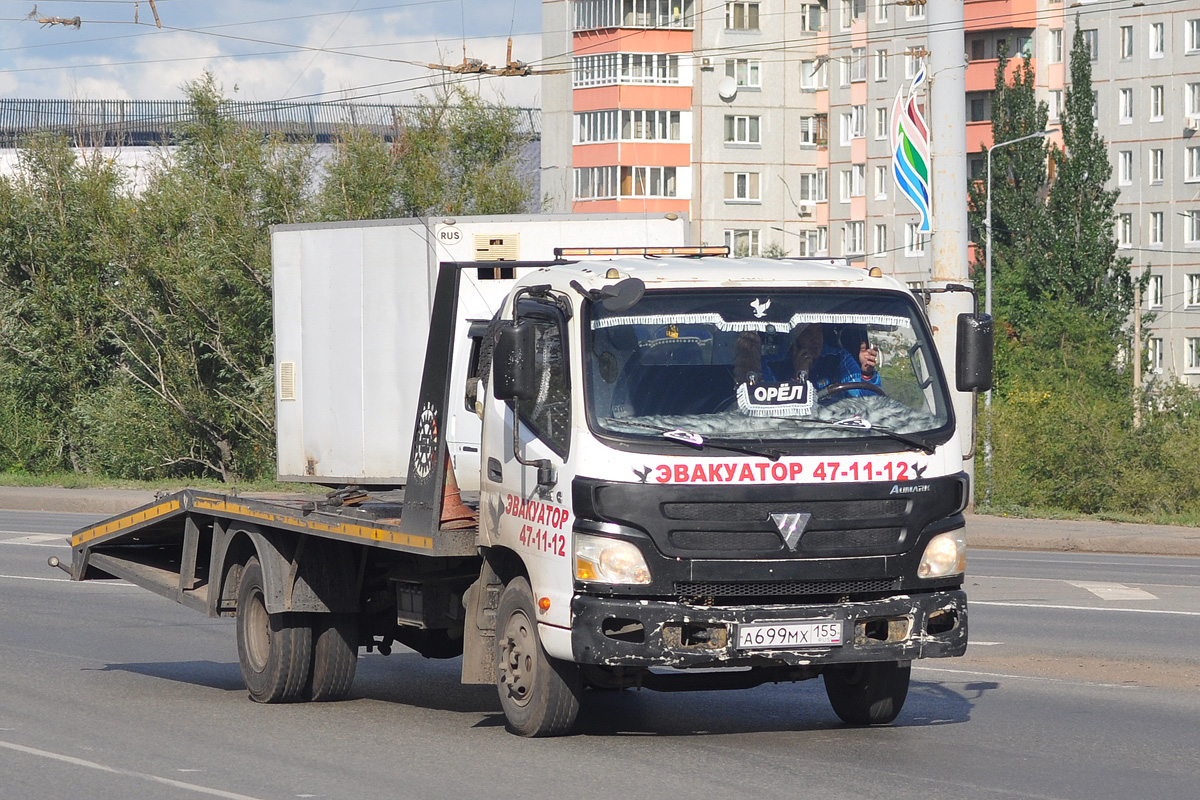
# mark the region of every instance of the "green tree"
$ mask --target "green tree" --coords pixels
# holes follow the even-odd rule
[[[115,362],[116,347],[107,330],[111,313],[103,294],[120,279],[111,261],[111,245],[126,227],[131,207],[118,168],[96,152],[78,157],[63,137],[42,137],[24,143],[19,153],[19,168],[14,176],[0,179],[0,442],[0,466],[7,469],[87,469],[79,408],[106,380]]]
[[[121,349],[120,365],[127,383],[118,390],[128,427],[110,419],[109,434],[119,440],[140,436],[142,423],[166,417],[183,441],[144,441],[153,469],[190,475],[202,469],[227,481],[268,471],[274,448],[274,396],[271,300],[270,225],[306,220],[312,164],[311,148],[265,137],[240,125],[224,111],[225,102],[210,74],[185,87],[193,115],[175,155],[165,156],[138,202],[137,223],[126,246],[121,286],[109,295],[118,316],[111,330]],[[142,414],[130,412],[130,404],[140,399]]]

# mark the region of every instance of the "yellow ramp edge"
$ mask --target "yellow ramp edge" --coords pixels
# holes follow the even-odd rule
[[[181,501],[177,499],[171,499],[146,509],[118,518],[97,526],[81,531],[73,536],[71,542],[73,547],[78,547],[99,538],[128,529],[136,525],[175,513],[181,509]]]
[[[290,514],[265,511],[251,508],[228,500],[205,497],[196,497],[191,504],[192,509],[219,512],[257,519],[276,525],[342,535],[353,538],[429,550],[433,549],[434,543],[431,537],[413,535],[350,522],[336,523],[297,517]]]

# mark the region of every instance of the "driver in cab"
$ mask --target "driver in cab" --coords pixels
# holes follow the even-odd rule
[[[740,333],[734,345],[734,378],[739,383],[772,383],[808,380],[818,392],[836,384],[859,383],[881,384],[877,369],[878,350],[870,346],[864,331],[857,331],[857,353],[853,355],[839,343],[827,341],[825,327],[817,322],[800,327],[784,356],[773,360],[764,360],[762,353],[763,338],[756,332]],[[848,388],[844,394],[854,397],[868,393],[860,389]]]

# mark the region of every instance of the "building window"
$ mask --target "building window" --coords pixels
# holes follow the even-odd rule
[[[875,108],[875,140],[885,140],[889,138],[890,132],[888,124],[888,108],[885,106]]]
[[[1200,371],[1200,338],[1194,337],[1185,337],[1185,346],[1186,358],[1185,369],[1190,372]]]
[[[634,53],[610,53],[578,57],[573,60],[573,87],[578,88],[592,86],[624,84],[680,85],[680,71],[679,56],[674,54]]]
[[[813,254],[828,253],[828,226],[818,226],[815,231],[806,231],[805,235],[808,245],[808,253]]]
[[[737,87],[757,88],[761,87],[760,78],[760,59],[727,59],[725,63],[726,76],[735,78]]]
[[[1133,55],[1133,47],[1134,31],[1133,26],[1120,26],[1119,53],[1121,59],[1130,59]]]
[[[905,223],[905,256],[919,256],[924,255],[925,249],[926,235],[919,231],[919,223],[913,222]]]
[[[922,20],[926,18],[925,8],[925,4],[922,2],[905,6],[905,20]]]
[[[872,254],[879,255],[884,255],[888,252],[887,243],[887,226],[884,224],[878,224],[874,226],[873,247]]]
[[[760,116],[736,116],[728,115],[724,117],[725,133],[725,142],[737,144],[760,144]]]
[[[1098,29],[1088,29],[1082,31],[1083,41],[1090,60],[1095,62],[1099,57],[1099,50]]]
[[[885,165],[876,165],[874,169],[874,196],[876,200],[886,200],[888,192],[888,186],[889,168]]]
[[[1063,63],[1063,29],[1049,29],[1049,59],[1051,63]]]
[[[911,47],[906,49],[904,56],[905,79],[911,79],[915,77],[920,66],[923,50],[919,47]]]
[[[1152,184],[1161,184],[1163,181],[1164,169],[1164,150],[1160,148],[1154,148],[1149,151],[1149,182]]]
[[[1162,338],[1158,337],[1151,337],[1148,343],[1148,351],[1150,370],[1157,374],[1163,373],[1164,353],[1164,343]]]
[[[815,189],[817,193],[816,202],[826,202],[828,199],[828,168],[821,168],[816,171],[817,180]],[[827,250],[827,245],[821,249]]]
[[[822,146],[826,144],[828,139],[827,124],[827,115],[820,115],[800,117],[800,143],[806,145],[813,145]]]
[[[1189,53],[1200,52],[1200,19],[1191,19],[1186,22],[1186,51]]]
[[[726,30],[759,30],[759,10],[760,4],[756,2],[727,2],[725,6],[726,14]]]
[[[614,0],[577,0],[570,5],[574,7],[574,30],[587,30],[622,27],[679,28],[693,28],[693,0],[679,0],[669,3],[658,0],[623,0],[619,3]]]
[[[1190,210],[1185,215],[1185,242],[1190,245],[1200,244],[1200,210]]]
[[[851,171],[851,197],[861,197],[865,195],[865,174],[866,176],[865,164],[853,164]]]
[[[1063,91],[1058,89],[1051,89],[1048,94],[1048,116],[1049,120],[1057,120],[1061,118]]]
[[[618,179],[617,167],[612,166],[604,167],[587,167],[574,169],[574,200],[614,199],[618,196]]]
[[[1185,111],[1188,116],[1200,116],[1200,82],[1196,82],[1187,84]]]
[[[866,0],[842,0],[842,14],[841,25],[843,30],[849,30],[851,26],[865,15],[866,5]]]
[[[877,81],[886,81],[888,77],[888,49],[877,49],[875,52],[875,60],[874,79]]]
[[[1128,213],[1123,213],[1118,215],[1117,224],[1117,243],[1120,248],[1132,248],[1132,214]]]
[[[978,38],[971,40],[969,46],[970,50],[969,59],[971,61],[985,60],[985,48],[986,44],[984,39]]]
[[[677,193],[676,182],[676,168],[655,166],[647,167],[639,167],[621,166],[620,193],[622,197],[675,197]]]
[[[1131,124],[1133,120],[1133,108],[1134,104],[1132,88],[1121,88],[1118,95],[1119,101],[1118,105],[1119,113],[1119,124]]]
[[[724,232],[725,244],[729,249],[731,254],[737,257],[760,256],[759,239],[759,229],[726,229]]]
[[[1132,151],[1120,151],[1118,154],[1118,185],[1130,185],[1132,182],[1133,160],[1133,155]]]
[[[889,21],[889,10],[892,0],[876,0],[876,10],[875,21],[878,23],[885,23]]]
[[[1200,180],[1200,146],[1186,147],[1185,161],[1186,165],[1185,174],[1185,181],[1191,182]]]
[[[840,202],[847,203],[851,201],[853,186],[853,179],[851,170],[843,170],[839,173],[840,179],[839,184],[840,188],[839,197]]]
[[[827,67],[825,62],[818,62],[814,60],[801,61],[801,89],[812,90],[827,88]]]
[[[1186,289],[1185,302],[1187,306],[1192,307],[1200,306],[1200,274],[1190,274],[1186,276]]]
[[[1149,58],[1163,58],[1165,47],[1165,28],[1164,23],[1158,22],[1149,24]]]
[[[843,256],[860,255],[864,253],[864,243],[863,239],[865,222],[859,221],[853,221],[843,224]]]
[[[583,144],[599,142],[611,142],[617,140],[617,112],[613,110],[588,112],[575,114],[575,144]]]
[[[621,141],[681,141],[681,111],[634,110],[622,110],[621,115]]]
[[[846,146],[854,139],[865,138],[865,105],[856,105],[851,107],[851,111],[841,114],[841,143]]]
[[[1153,85],[1150,90],[1150,121],[1163,121],[1164,87],[1161,85]]]
[[[864,47],[859,48],[852,48],[851,52],[850,75],[851,82],[863,82],[867,81],[868,63],[867,49]]]
[[[803,202],[819,202],[819,197],[816,173],[801,173],[799,181],[799,200]]]
[[[968,113],[968,122],[980,122],[988,120],[988,99],[986,93],[973,93],[967,95]]]
[[[725,196],[726,202],[737,203],[756,203],[761,202],[759,173],[753,172],[724,172]]]
[[[1149,244],[1152,246],[1162,246],[1164,243],[1164,235],[1165,231],[1164,224],[1164,213],[1160,211],[1155,212],[1151,212],[1149,218]]]
[[[825,24],[824,19],[823,6],[814,3],[806,5],[802,8],[801,21],[801,29],[810,32],[818,32],[824,29]]]
[[[1162,308],[1163,303],[1163,275],[1149,275],[1146,287],[1146,309],[1152,309]]]

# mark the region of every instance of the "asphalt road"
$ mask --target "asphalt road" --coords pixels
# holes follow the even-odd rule
[[[506,733],[493,688],[458,685],[458,661],[428,661],[408,652],[363,655],[350,701],[334,704],[262,706],[249,702],[241,686],[231,620],[212,620],[122,583],[72,583],[46,565],[47,556],[68,554],[60,535],[89,519],[75,515],[0,512],[0,796],[6,800],[168,798],[522,798],[705,797],[804,798],[1184,798],[1200,796],[1200,755],[1194,732],[1200,716],[1200,651],[1192,643],[1200,640],[1200,558],[973,551],[969,568],[972,642],[967,658],[916,663],[909,700],[895,725],[876,729],[843,728],[830,710],[820,681],[732,692],[588,694],[577,735],[554,740],[525,741]]]

